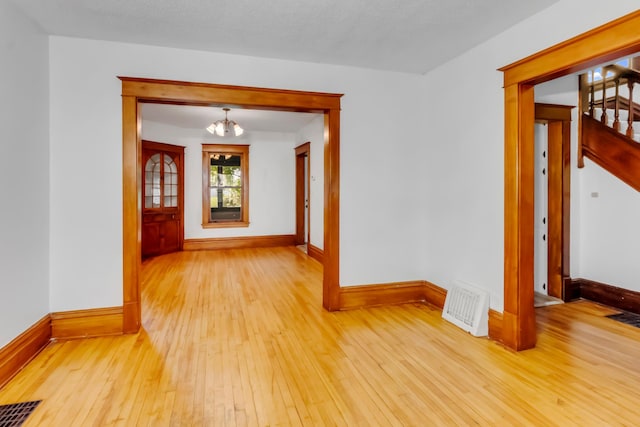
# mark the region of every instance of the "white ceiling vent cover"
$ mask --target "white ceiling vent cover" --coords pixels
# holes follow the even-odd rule
[[[475,336],[488,336],[488,324],[489,294],[486,292],[460,281],[456,281],[454,285],[447,293],[444,306],[442,313],[442,317],[447,320]]]

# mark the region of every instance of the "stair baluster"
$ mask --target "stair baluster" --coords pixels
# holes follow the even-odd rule
[[[606,77],[608,72],[605,66],[602,69],[602,114],[600,120],[603,124],[607,125],[608,123],[607,111],[606,98]]]
[[[629,97],[628,120],[628,126],[626,132],[626,136],[630,138],[634,138],[633,121],[634,121],[633,94],[634,81],[631,79],[628,80]]]
[[[593,70],[590,71],[591,77],[590,91],[589,102],[589,114],[592,118],[593,117],[595,116],[595,97],[594,78],[594,74]]]
[[[614,121],[612,125],[613,129],[617,130],[618,132],[620,127],[619,118],[619,77],[615,77],[615,90],[614,117]]]

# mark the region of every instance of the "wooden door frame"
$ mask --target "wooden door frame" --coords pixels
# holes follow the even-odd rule
[[[571,152],[571,110],[576,107],[562,105],[535,103],[535,121],[547,124],[547,163],[548,191],[547,234],[548,253],[547,258],[547,290],[549,296],[565,300],[565,284],[570,278],[570,197],[571,193],[570,182],[571,165],[570,160]]]
[[[506,346],[516,350],[522,350],[534,347],[536,342],[536,326],[533,302],[534,211],[533,206],[534,184],[534,85],[584,70],[615,59],[640,51],[640,9],[606,24],[499,69],[504,73],[505,148],[504,161],[505,174],[504,219],[504,306],[501,339]]]
[[[237,108],[243,108],[320,113],[324,115],[324,247],[323,306],[329,310],[339,309],[339,159],[340,101],[342,94],[336,94],[260,88],[126,77],[120,77],[122,101],[123,197],[123,333],[137,333],[141,324],[140,278],[141,258],[141,126],[140,103],[165,103],[181,105],[233,105]]]
[[[305,240],[310,244],[310,208],[311,204],[310,197],[310,140],[295,148],[296,164],[296,232],[295,239],[297,245],[305,244]],[[307,234],[305,237],[305,209],[307,213],[306,218],[307,230]],[[307,162],[307,168],[305,168],[305,162]]]

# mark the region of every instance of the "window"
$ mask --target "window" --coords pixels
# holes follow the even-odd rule
[[[178,207],[178,168],[176,163],[169,153],[155,153],[150,156],[145,165],[144,190],[144,209],[150,209],[173,207]]]
[[[249,145],[237,145],[203,144],[203,227],[207,228],[224,227],[247,227],[249,223],[249,212],[248,208],[249,194],[249,179],[248,175]]]
[[[592,72],[588,73],[588,82],[602,81],[603,75],[602,77],[603,67],[599,67],[592,70]],[[634,58],[627,57],[617,61],[615,64],[621,66],[625,68],[634,68],[632,65]],[[609,71],[607,73],[607,79],[615,76],[615,72]]]

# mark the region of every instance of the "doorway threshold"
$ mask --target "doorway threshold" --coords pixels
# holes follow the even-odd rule
[[[553,297],[536,292],[534,294],[534,308],[542,307],[559,304],[563,304],[564,303],[561,299]]]

